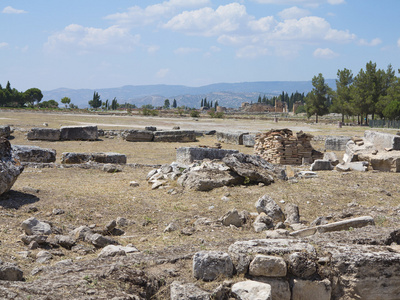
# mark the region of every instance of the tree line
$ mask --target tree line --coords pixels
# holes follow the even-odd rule
[[[292,111],[294,103],[298,102],[303,103],[304,103],[305,96],[304,93],[300,93],[296,91],[297,92],[293,93],[289,96],[287,92],[282,91],[282,93],[278,96],[274,96],[270,98],[267,98],[265,94],[262,98],[260,94],[257,101],[259,103],[264,103],[273,106],[275,106],[276,101],[280,101],[281,102],[286,103],[289,111]]]
[[[342,123],[346,117],[356,117],[359,124],[368,124],[368,120],[371,115],[372,120],[377,118],[391,120],[400,120],[400,79],[396,76],[392,66],[390,63],[386,70],[378,69],[376,64],[371,61],[366,64],[365,70],[362,68],[355,77],[350,69],[337,70],[336,91],[332,90],[325,82],[324,76],[320,73],[312,78],[313,89],[305,97],[307,117],[315,116],[318,123],[318,117],[332,112],[342,114]]]
[[[42,100],[43,96],[41,90],[37,88],[31,88],[23,92],[19,91],[11,86],[10,82],[8,81],[4,89],[0,83],[0,107],[24,107],[29,106],[27,107],[33,106],[36,102],[37,104]]]

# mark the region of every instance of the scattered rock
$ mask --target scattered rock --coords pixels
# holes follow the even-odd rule
[[[281,209],[277,204],[270,196],[266,195],[260,197],[255,204],[258,213],[264,212],[264,213],[272,219],[274,223],[281,222],[285,221],[284,220],[284,215]]]
[[[296,205],[292,203],[288,203],[285,207],[285,212],[286,218],[285,223],[289,224],[293,224],[301,222],[300,221],[299,207]]]
[[[0,262],[0,280],[11,281],[22,281],[23,279],[23,271],[16,265],[12,263],[6,263]]]
[[[48,223],[42,222],[38,220],[34,217],[32,217],[28,219],[24,221],[23,221],[21,225],[23,230],[24,230],[27,235],[39,235],[43,234],[48,235],[52,233],[51,227]]]
[[[216,279],[217,277],[222,276],[231,277],[233,274],[233,270],[234,270],[232,261],[229,255],[226,253],[215,251],[200,251],[195,254],[193,258],[193,274],[196,279],[201,279],[205,281],[211,281]]]
[[[237,227],[241,227],[242,225],[242,219],[237,210],[235,208],[224,215],[220,220],[224,226],[228,226],[233,225]]]
[[[0,187],[0,195],[4,193],[9,191],[19,176],[22,172],[24,168],[17,159],[12,157],[11,144],[6,138],[2,137],[0,140],[0,170],[1,174]]]
[[[251,300],[255,299],[260,300],[272,300],[272,294],[271,285],[256,281],[249,280],[236,283],[232,286],[232,292],[236,297],[236,299],[245,300]]]

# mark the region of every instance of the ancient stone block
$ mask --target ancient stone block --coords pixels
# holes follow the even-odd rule
[[[232,286],[232,292],[236,297],[236,299],[251,300],[249,299],[265,300],[269,300],[273,299],[272,294],[271,286],[268,284],[256,281],[249,280],[236,283]]]
[[[239,151],[237,150],[216,149],[212,148],[207,148],[187,147],[179,147],[176,152],[176,161],[180,163],[186,164],[190,164],[195,161],[199,161],[205,159],[210,159],[212,160],[217,159],[221,159],[230,154],[239,153]]]
[[[14,145],[12,147],[13,154],[18,157],[21,162],[45,163],[51,163],[56,161],[56,150],[52,149],[41,148],[37,146]]]
[[[246,134],[244,135],[243,136],[243,145],[247,147],[254,147],[255,143],[255,139],[256,135],[254,134]]]
[[[126,141],[133,142],[149,142],[153,141],[154,135],[152,130],[127,130],[123,133],[123,137]]]
[[[156,142],[192,142],[196,141],[196,135],[194,131],[192,130],[173,130],[171,131],[155,131],[154,133],[154,137],[153,141]]]
[[[326,150],[337,151],[343,151],[346,149],[346,145],[349,140],[351,140],[351,137],[341,136],[333,136],[331,137],[327,137],[325,141],[325,148]]]
[[[373,144],[377,149],[384,149],[386,148],[396,150],[400,150],[400,136],[392,134],[373,131],[368,130],[364,132],[364,139],[369,142]]]
[[[10,126],[6,125],[8,126],[0,126],[0,139],[1,137],[8,138],[10,136],[11,132]]]
[[[287,273],[287,266],[285,260],[281,257],[276,256],[260,255],[256,255],[252,262],[250,263],[249,270],[249,275],[254,276],[277,277],[285,277]]]
[[[64,126],[59,130],[61,131],[60,135],[60,139],[63,140],[84,140],[93,141],[98,139],[98,130],[97,126]]]
[[[322,281],[312,281],[306,280],[294,279],[293,286],[292,296],[292,300],[308,300],[312,299],[325,300],[331,300],[331,289],[332,291],[330,280],[326,279]]]
[[[327,160],[317,159],[312,164],[310,168],[311,171],[326,171],[333,170],[333,167],[330,161]]]
[[[243,136],[249,133],[231,132],[217,132],[217,140],[220,142],[230,144],[243,145]]]
[[[28,132],[27,137],[28,140],[41,140],[52,141],[56,141],[60,140],[60,137],[61,133],[60,129],[44,128],[33,128]]]
[[[205,281],[211,281],[222,275],[230,278],[233,274],[233,265],[232,261],[230,257],[227,253],[216,251],[201,251],[196,253],[193,257],[193,274],[196,279],[201,279]]]
[[[107,164],[125,164],[127,160],[126,155],[117,153],[110,152],[106,153],[83,153],[67,152],[63,152],[61,159],[61,163],[68,164],[80,164],[90,162],[102,163]]]
[[[9,191],[19,176],[22,172],[24,168],[23,167],[18,160],[12,157],[11,145],[9,141],[4,138],[0,138],[0,195],[4,193]]]

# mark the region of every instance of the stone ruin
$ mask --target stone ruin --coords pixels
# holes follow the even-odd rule
[[[286,165],[300,165],[304,162],[312,163],[314,160],[322,158],[323,154],[313,149],[311,143],[312,135],[304,133],[301,131],[294,135],[292,131],[288,129],[280,129],[276,130],[274,129],[264,133],[258,134],[255,141],[254,150],[255,154],[258,155],[270,163]]]
[[[6,138],[2,137],[0,139],[0,195],[4,193],[9,191],[17,179],[22,172],[24,168],[23,167],[18,160],[18,159],[13,156],[10,142]]]

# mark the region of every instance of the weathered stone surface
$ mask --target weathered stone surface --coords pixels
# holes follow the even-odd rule
[[[352,139],[350,138],[352,137],[338,136],[327,137],[325,141],[325,148],[326,150],[339,151],[344,151],[346,147],[347,142]]]
[[[265,233],[265,238],[270,239],[279,239],[288,238],[289,236],[289,231],[285,229],[275,229],[277,230],[273,230],[267,231]]]
[[[335,165],[339,164],[339,160],[334,152],[325,152],[323,158],[324,161],[328,161],[330,162],[332,166],[337,166]]]
[[[56,235],[55,238],[56,242],[62,247],[70,250],[76,243],[74,239],[71,236],[67,235]]]
[[[211,190],[215,188],[224,186],[229,185],[234,185],[243,183],[244,178],[231,171],[225,164],[217,163],[203,163],[201,166],[193,168],[188,172],[183,174],[178,180],[178,184],[184,187],[189,189],[193,189],[199,191],[206,191]]]
[[[17,265],[10,263],[6,263],[0,262],[0,280],[11,281],[22,281],[23,279],[23,272]]]
[[[91,235],[86,237],[93,245],[99,248],[102,248],[108,245],[111,245],[116,244],[118,243],[114,240],[110,238],[97,233]]]
[[[43,250],[41,251],[39,251],[36,255],[36,262],[41,264],[46,263],[53,258],[53,256],[49,251]]]
[[[52,163],[56,161],[56,150],[52,149],[41,148],[37,146],[14,145],[12,147],[13,155],[18,157],[21,163],[22,162],[47,163]]]
[[[125,256],[128,254],[126,253],[131,253],[138,252],[138,250],[134,247],[125,247],[118,245],[108,245],[104,247],[99,254],[98,257],[102,258],[118,256]]]
[[[261,277],[257,277],[257,281],[265,283],[270,285],[272,290],[272,299],[285,300],[291,300],[291,292],[289,282],[284,278],[275,278]]]
[[[6,138],[10,137],[11,131],[10,126],[6,125],[7,126],[0,126],[0,138]]]
[[[21,226],[24,231],[27,235],[42,235],[40,234],[48,235],[52,233],[51,227],[48,223],[42,222],[33,217],[30,218],[22,222]]]
[[[173,300],[210,300],[212,295],[208,292],[202,290],[195,285],[190,283],[188,284],[184,284],[180,282],[175,281],[171,283],[170,290],[170,299]]]
[[[275,256],[271,256],[258,254],[252,261],[249,266],[249,275],[254,276],[277,277],[285,277],[287,273],[287,266],[285,260],[281,257]]]
[[[281,209],[278,205],[270,196],[266,195],[265,195],[261,197],[260,197],[255,204],[258,213],[259,213],[263,212],[272,219],[274,223],[281,222],[283,222],[285,217]]]
[[[351,228],[357,228],[364,227],[370,225],[374,225],[374,219],[369,216],[362,216],[364,217],[359,217],[351,219],[344,220],[336,222],[303,229],[296,231],[291,232],[290,235],[294,237],[304,237],[312,235],[316,233],[322,233],[335,231],[348,230]]]
[[[353,171],[365,172],[369,169],[368,168],[369,163],[366,161],[359,161],[355,162],[351,162],[343,164],[339,164],[335,167],[336,169],[337,170],[342,172]]]
[[[235,283],[232,287],[232,292],[236,297],[236,299],[245,300],[272,300],[272,293],[271,286],[268,284],[256,281],[249,280],[241,282]]]
[[[255,141],[256,135],[254,134],[246,134],[244,135],[243,136],[243,145],[247,147],[254,147],[255,143]]]
[[[12,157],[11,145],[9,141],[5,138],[0,138],[0,195],[10,190],[20,174],[21,174],[24,168],[17,159]]]
[[[253,224],[253,227],[256,232],[260,232],[274,227],[273,221],[271,217],[267,216],[264,212],[261,212],[256,218]]]
[[[46,244],[48,236],[46,235],[22,235],[21,238],[25,245],[29,245],[33,241],[40,245],[42,244]]]
[[[205,281],[211,281],[222,275],[222,276],[231,277],[233,274],[233,270],[234,270],[232,261],[230,257],[227,253],[216,251],[201,251],[196,253],[193,257],[193,274],[196,279],[201,279]]]
[[[228,212],[220,219],[222,223],[224,226],[228,226],[233,225],[237,227],[241,227],[242,225],[242,219],[237,210],[235,209],[232,210]]]
[[[312,255],[316,255],[316,250],[311,244],[303,242],[299,242],[298,240],[284,239],[258,239],[256,240],[244,241],[240,241],[236,242],[229,247],[229,253],[244,254],[253,254],[276,255],[282,255],[289,254],[295,252],[299,252],[303,251],[308,253]]]
[[[274,166],[258,156],[252,155],[248,155],[241,153],[235,153],[227,156],[223,158],[223,162],[227,165],[234,171],[238,174],[246,179],[250,183],[257,183],[261,182],[268,185],[274,182],[274,176],[277,176],[276,171]]]
[[[392,134],[379,132],[375,131],[366,130],[364,133],[364,139],[369,142],[373,144],[377,149],[382,150],[386,148],[392,149],[395,150],[400,150],[400,136]]]
[[[330,280],[326,279],[322,281],[312,281],[306,280],[294,279],[293,283],[292,300],[308,300],[312,299],[325,300],[331,300],[331,289],[332,291]],[[364,298],[358,298],[361,299],[366,299]]]
[[[302,252],[296,252],[289,255],[287,263],[288,263],[288,269],[290,273],[297,277],[301,278],[306,279],[310,277],[316,273],[317,269],[314,256],[310,256],[308,253]]]
[[[61,133],[60,129],[44,128],[32,128],[27,134],[27,139],[30,140],[41,140],[52,141],[56,141],[60,140]]]
[[[68,164],[79,164],[83,163],[92,162],[108,164],[125,164],[127,160],[126,155],[117,153],[109,152],[105,153],[99,152],[101,153],[85,153],[67,152],[63,152],[61,159],[61,163]]]
[[[317,159],[312,164],[310,168],[310,171],[324,171],[322,170],[328,171],[333,170],[333,166],[332,166],[330,161],[327,160]]]
[[[171,131],[155,131],[153,141],[156,142],[192,142],[196,141],[196,136],[194,130],[175,130]]]
[[[98,139],[98,130],[97,126],[64,126],[60,128],[60,139],[63,140],[83,140],[94,141]]]
[[[122,135],[125,140],[131,142],[149,142],[153,141],[154,136],[153,131],[156,131],[154,130],[125,130]]]
[[[241,133],[239,132],[217,132],[217,138],[218,142],[220,142],[230,144],[243,145],[243,137],[245,134],[249,134],[246,132]]]
[[[206,159],[214,160],[215,159],[221,159],[230,154],[237,153],[240,151],[236,150],[231,150],[221,149],[193,147],[179,147],[176,152],[176,162],[184,164],[190,164],[196,161],[200,161]]]
[[[285,212],[286,218],[285,223],[291,224],[295,224],[300,222],[300,220],[299,207],[296,205],[292,203],[287,203],[284,210]]]

